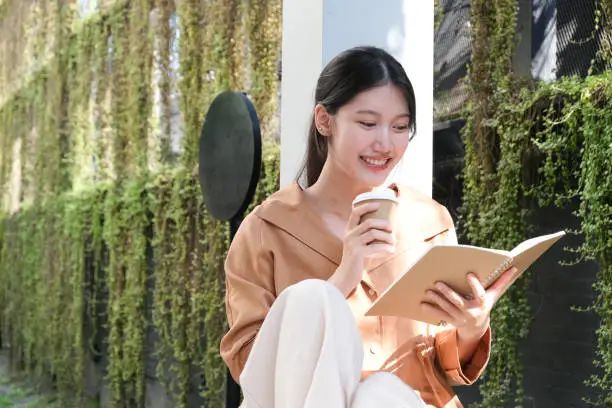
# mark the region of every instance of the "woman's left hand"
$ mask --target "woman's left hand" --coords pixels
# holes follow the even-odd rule
[[[427,312],[436,316],[442,321],[456,328],[459,340],[472,341],[480,339],[484,334],[489,326],[491,310],[497,301],[503,294],[511,282],[517,270],[514,266],[506,271],[486,290],[474,274],[468,274],[467,279],[472,291],[471,297],[469,299],[460,295],[442,282],[436,283],[436,288],[427,292],[422,306]]]

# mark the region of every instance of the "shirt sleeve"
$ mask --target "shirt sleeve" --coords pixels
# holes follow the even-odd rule
[[[471,385],[478,379],[484,370],[488,362],[490,356],[491,342],[491,328],[489,327],[478,344],[470,360],[463,365],[460,364],[458,352],[457,335],[456,329],[445,330],[436,334],[435,341],[435,349],[438,366],[445,376],[450,385]]]
[[[226,308],[229,330],[221,340],[220,349],[221,356],[227,365],[233,378],[237,382],[249,356],[255,338],[272,304],[276,298],[274,281],[273,258],[271,252],[264,250],[262,243],[262,230],[264,221],[255,215],[251,213],[242,223],[230,247],[225,263],[226,293]]]
[[[435,347],[437,366],[444,375],[450,385],[471,385],[479,378],[489,361],[491,349],[491,328],[489,327],[476,347],[471,359],[466,363],[462,365],[460,364],[457,339],[457,329],[451,329],[438,332],[435,335]],[[450,220],[452,227],[433,239],[434,243],[454,244],[458,243],[455,227]],[[452,219],[445,208],[448,219]]]

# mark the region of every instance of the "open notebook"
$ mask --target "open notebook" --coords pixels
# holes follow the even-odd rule
[[[525,270],[566,233],[562,231],[554,234],[545,235],[530,239],[523,242],[510,251],[505,251],[465,245],[434,245],[428,248],[418,257],[409,269],[387,288],[366,312],[366,316],[394,316],[405,317],[435,325],[441,324],[438,320],[422,311],[420,305],[428,289],[433,289],[436,282],[444,282],[460,294],[468,297],[472,292],[465,276],[470,272],[474,272],[485,288],[491,286],[500,275],[511,267],[519,269],[504,291],[509,287],[523,274]]]

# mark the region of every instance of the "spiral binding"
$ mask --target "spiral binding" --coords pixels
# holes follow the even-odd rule
[[[508,258],[493,272],[489,275],[488,275],[486,280],[485,281],[483,286],[487,287],[493,282],[504,272],[510,267],[514,260],[514,258]]]

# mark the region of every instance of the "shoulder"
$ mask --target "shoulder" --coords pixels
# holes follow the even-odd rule
[[[254,210],[252,213],[260,217],[265,219],[268,214],[275,212],[299,211],[303,205],[303,197],[300,188],[296,183],[292,183],[273,193],[258,206]]]
[[[257,238],[261,235],[261,231],[264,223],[262,219],[257,215],[257,211],[260,206],[256,206],[254,210],[247,214],[240,224],[235,236],[235,240],[241,238]]]
[[[260,238],[266,230],[274,229],[285,224],[293,224],[297,218],[296,216],[303,210],[303,204],[301,196],[296,186],[292,184],[281,189],[273,193],[260,204],[255,207],[245,218],[238,229],[236,237],[241,236],[241,238],[248,236],[250,238]]]

